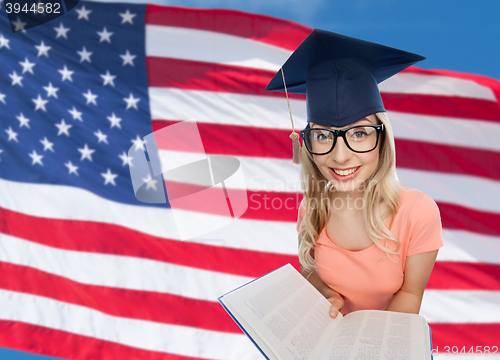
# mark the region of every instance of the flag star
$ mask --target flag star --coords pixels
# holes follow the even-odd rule
[[[106,28],[105,26],[102,32],[97,32],[97,33],[100,37],[100,41],[98,42],[108,41],[106,42],[111,43],[110,37],[113,35],[113,32],[108,32]]]
[[[64,164],[69,170],[69,174],[73,173],[77,175],[78,177],[78,171],[77,173],[78,167],[72,164],[71,161],[69,161],[65,164]]]
[[[6,104],[5,99],[6,95],[1,93],[0,94],[0,101],[4,103],[5,104]]]
[[[82,5],[81,9],[77,9],[75,10],[78,14],[78,16],[77,20],[84,19],[88,21],[89,21],[88,15],[93,11],[91,10],[87,10],[84,5],[83,7]]]
[[[54,144],[49,141],[45,136],[44,139],[39,141],[43,144],[44,148],[44,151],[50,150],[50,151],[54,152],[53,147]]]
[[[125,55],[120,55],[120,56],[123,60],[123,64],[122,66],[129,64],[132,66],[134,66],[133,60],[136,58],[136,55],[131,55],[128,49]]]
[[[9,49],[10,49],[9,42],[11,41],[8,39],[3,37],[5,36],[1,35],[0,36],[0,49],[4,47],[5,47]]]
[[[105,178],[105,182],[104,185],[106,185],[109,183],[110,183],[115,186],[116,186],[114,179],[119,175],[111,173],[111,169],[110,171],[109,167],[106,173],[101,173],[101,175]]]
[[[135,14],[131,14],[129,10],[127,9],[126,13],[120,13],[118,14],[122,17],[122,21],[121,24],[128,22],[133,25],[133,21],[131,20],[137,15]]]
[[[32,159],[32,165],[35,165],[37,163],[43,166],[43,165],[42,161],[43,155],[38,155],[34,149],[32,154],[28,154]]]
[[[77,111],[77,110],[73,105],[73,109],[67,111],[73,116],[73,120],[78,120],[82,122],[83,122],[81,115],[82,115],[82,112]]]
[[[8,135],[8,141],[14,140],[14,141],[18,142],[17,136],[19,135],[13,131],[11,127],[7,128],[9,129],[5,129],[5,131]]]
[[[77,150],[82,154],[81,159],[82,162],[85,159],[89,159],[91,162],[92,160],[92,155],[95,151],[95,150],[88,148],[87,144],[85,144],[84,148]]]
[[[70,136],[69,133],[69,129],[74,125],[70,125],[66,124],[64,119],[62,119],[61,123],[55,125],[58,129],[59,130],[57,135],[59,136],[63,134],[67,135],[65,136]]]
[[[88,89],[88,91],[89,92],[81,94],[87,99],[87,105],[90,105],[88,104],[93,103],[95,105],[97,105],[96,101],[97,95],[91,93],[90,89]]]
[[[40,45],[34,47],[38,49],[38,53],[37,57],[44,55],[47,57],[49,57],[48,55],[48,51],[52,48],[48,46],[45,46],[44,42],[42,41]]]
[[[114,113],[111,113],[113,114],[109,117],[106,118],[111,122],[110,128],[117,127],[121,129],[120,121],[121,123],[122,119],[117,117],[116,117]]]
[[[61,22],[59,27],[57,28],[54,27],[53,29],[57,32],[56,39],[60,37],[65,37],[63,38],[67,39],[67,32],[70,31],[70,28],[65,28],[62,22]]]
[[[46,103],[48,103],[48,100],[43,100],[39,94],[37,99],[32,99],[33,103],[34,101],[36,106],[35,108],[35,112],[36,111],[40,109],[41,109],[44,111],[46,111],[45,106]]]
[[[145,150],[144,146],[146,142],[147,141],[143,140],[137,135],[136,139],[131,140],[131,142],[135,145],[135,149],[136,151],[140,149],[143,150]]]
[[[131,167],[133,166],[132,163],[133,158],[128,156],[128,154],[124,151],[119,157],[123,162],[123,166],[129,165]]]
[[[24,116],[21,112],[20,115],[16,117],[20,122],[20,127],[27,126],[25,127],[30,128],[29,123],[30,120],[24,117]]]
[[[104,143],[108,144],[107,137],[108,136],[104,134],[99,130],[96,132],[94,132],[94,135],[98,137],[98,140],[99,144],[100,142],[104,142]]]
[[[148,175],[146,178],[142,179],[146,184],[147,185],[146,190],[149,190],[151,188],[156,191],[157,189],[156,184],[157,182],[158,181],[151,178],[151,175]]]
[[[46,87],[42,87],[47,91],[47,95],[48,97],[55,96],[53,97],[58,98],[57,96],[57,92],[59,89],[52,86],[51,82],[48,83],[50,84]]]
[[[17,84],[21,86],[22,86],[22,82],[21,82],[23,78],[22,76],[18,76],[16,72],[14,70],[12,74],[9,74],[9,76],[12,80],[12,86],[16,85]]]
[[[2,148],[1,150],[0,148],[0,155],[3,151]],[[0,160],[1,162],[1,158]]]
[[[100,75],[104,80],[103,86],[107,86],[105,85],[110,84],[114,87],[114,78],[115,80],[116,76],[110,74],[108,69],[106,73],[107,74],[102,74]]]
[[[91,63],[91,61],[90,56],[94,53],[92,52],[88,52],[84,46],[82,50],[77,52],[80,56],[81,57],[80,62],[87,61],[90,63]]]
[[[17,17],[17,20],[14,22],[11,23],[15,26],[14,32],[23,31],[25,30],[25,25],[26,27],[27,23],[21,21],[20,17]]]
[[[71,77],[74,72],[75,71],[71,71],[68,69],[67,68],[65,64],[64,69],[60,70],[58,70],[62,75],[62,81],[63,81],[67,79],[72,82],[72,77]]]
[[[136,109],[138,109],[137,104],[140,100],[139,98],[134,98],[132,93],[131,92],[129,98],[123,98],[123,99],[127,104],[126,110],[127,108],[127,110],[131,108],[132,107]]]
[[[33,68],[36,64],[34,63],[30,63],[27,57],[25,57],[25,61],[23,62],[19,62],[23,68],[23,69],[22,73],[29,72],[34,75]]]

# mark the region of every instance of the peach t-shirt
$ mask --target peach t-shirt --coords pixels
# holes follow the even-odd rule
[[[341,311],[344,315],[352,311],[364,309],[372,309],[385,310],[396,292],[402,287],[404,275],[404,264],[398,264],[386,257],[386,253],[380,249],[374,244],[365,249],[357,251],[347,250],[338,246],[328,238],[325,227],[318,237],[314,251],[315,261],[318,275],[328,286],[342,295],[345,301],[344,307]],[[434,200],[423,192],[403,186],[400,198],[400,206],[390,230],[401,243],[400,251],[401,257],[397,255],[391,255],[396,262],[404,262],[406,257],[417,254],[438,249],[443,246],[441,221],[439,210]],[[388,241],[388,247],[392,250],[396,249],[395,241]],[[301,205],[299,223],[306,209]],[[387,228],[390,223],[390,216],[385,223]],[[382,246],[386,242],[381,241]]]

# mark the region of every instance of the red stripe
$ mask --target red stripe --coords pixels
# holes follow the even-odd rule
[[[402,168],[437,172],[450,174],[467,175],[494,180],[500,180],[500,152],[470,148],[459,146],[447,145],[395,138],[396,152],[396,164],[397,168]]]
[[[266,91],[265,88],[276,72],[212,63],[168,58],[148,57],[147,60],[149,87],[176,88],[180,89],[268,96],[286,97],[283,92]],[[423,114],[423,115],[496,121],[500,121],[500,109],[498,104],[487,100],[450,96],[394,93],[382,93],[385,108],[389,111]],[[305,100],[305,95],[297,94],[289,94],[290,98]]]
[[[91,360],[95,359],[106,360],[126,359],[131,360],[201,360],[200,358],[196,358],[145,350],[67,332],[19,322],[0,320],[0,346],[43,355],[78,360]],[[483,351],[485,346],[489,347],[491,353],[498,352],[498,340],[500,336],[500,324],[496,323],[490,324],[476,324],[472,323],[462,324],[430,323],[431,329],[434,355],[447,355],[449,346],[449,352],[455,351],[460,352],[465,345],[467,353],[473,345],[475,351],[480,345]],[[457,345],[457,349],[452,348]]]
[[[253,191],[241,189],[230,189],[229,200],[232,208],[244,209],[245,203],[237,204],[243,199],[247,198],[247,208],[241,218],[246,219],[261,220],[284,221],[295,221],[298,213],[298,209],[303,197],[302,193]],[[188,210],[222,216],[229,216],[234,217],[230,212],[226,201],[220,202],[220,196],[223,196],[222,189],[220,188],[202,186],[168,181],[165,184],[171,208],[178,210]],[[184,197],[193,194],[197,194],[197,196],[188,198]]]
[[[475,263],[454,262],[446,261],[436,261],[432,272],[426,287],[428,289],[451,290],[481,290],[500,291],[500,265],[495,264]]]
[[[455,230],[462,230],[487,235],[496,236],[500,236],[500,214],[496,213],[470,209],[462,206],[441,202],[437,202],[440,211],[443,228]]]
[[[5,209],[0,208],[0,232],[19,238],[28,240],[45,245],[68,250],[136,257],[154,260],[201,269],[251,277],[259,277],[289,262],[298,269],[298,261],[297,256],[229,248],[171,240],[152,236],[121,226],[88,221],[49,219],[26,215]]]
[[[293,50],[308,36],[312,29],[308,27],[289,21],[258,14],[253,14],[232,10],[196,9],[177,7],[168,7],[148,4],[146,8],[146,24],[179,27],[216,32],[255,40],[287,49]]]
[[[443,323],[430,323],[431,327],[433,347],[436,351],[434,353],[440,356],[434,359],[439,359],[442,357],[447,358],[453,351],[460,352],[465,345],[465,352],[467,353],[473,345],[475,351],[477,346],[487,346],[491,348],[496,345],[496,354],[500,353],[500,344],[498,339],[500,339],[500,323],[494,323],[491,324],[479,323],[453,324]],[[477,309],[472,308],[471,311],[474,313]],[[457,350],[453,349],[453,346],[457,346]],[[489,359],[486,355],[483,359]],[[492,348],[491,353],[495,352]]]
[[[284,92],[266,91],[265,88],[276,72],[244,67],[197,61],[155,57],[150,56],[146,58],[146,62],[148,70],[148,81],[149,87],[173,88],[189,90],[194,90],[233,93],[255,95],[285,97]],[[288,97],[305,100],[305,95],[290,93]]]
[[[45,272],[29,267],[0,262],[0,288],[2,289],[46,297],[60,301],[94,309],[113,316],[158,322],[163,323],[201,328],[209,330],[236,333],[240,332],[239,328],[231,319],[219,303],[210,301],[197,300],[175,295],[148,291],[141,291],[83,284],[63,277]]]
[[[0,347],[5,347],[37,354],[76,360],[115,360],[119,359],[134,360],[202,360],[202,358],[198,358],[145,350],[112,342],[40,326],[14,321],[0,320]]]
[[[468,175],[495,180],[500,180],[500,153],[492,151],[455,146],[401,139],[395,139],[396,149],[397,167],[453,174]],[[243,126],[202,123],[197,123],[198,128],[203,144],[205,152],[211,154],[286,159],[292,160],[292,145],[289,136],[290,130],[269,129]],[[155,131],[178,122],[167,120],[153,120],[153,130]],[[166,150],[178,150],[168,143],[160,142],[157,147]],[[222,134],[228,134],[232,136],[224,136],[224,141],[220,141]],[[240,139],[252,139],[251,145],[246,141]],[[473,168],[469,164],[474,164]]]
[[[289,139],[290,130],[268,129],[253,127],[204,123],[197,122],[197,125],[204,148],[206,153],[217,155],[229,155],[259,157],[269,157],[285,159],[291,159],[292,153],[291,154],[292,147],[290,137]],[[152,120],[153,132],[178,122],[179,121],[159,120]],[[169,143],[157,139],[158,149],[179,151],[179,149],[174,147]],[[251,139],[251,145],[246,141],[240,139]],[[223,134],[231,134],[227,137]],[[222,137],[225,141],[220,141]]]
[[[454,96],[448,96],[413,94],[381,93],[384,105],[386,110],[407,113],[413,113],[432,116],[441,116],[454,118],[483,120],[496,122],[500,120],[500,109],[497,103],[486,100],[469,98]]]

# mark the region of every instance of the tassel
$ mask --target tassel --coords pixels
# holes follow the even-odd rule
[[[288,96],[285,79],[283,69],[281,66],[281,71],[283,80],[284,88],[286,96],[289,113],[292,126],[292,132],[290,135],[291,140],[292,138],[293,150],[293,163],[296,164],[300,164],[300,159],[299,155],[300,147],[300,140],[299,142],[300,135],[295,131],[289,101]]]
[[[300,144],[299,139],[300,135],[297,132],[293,131],[290,135],[291,140],[292,138],[293,150],[293,163],[296,164],[300,164],[300,156],[299,158]]]

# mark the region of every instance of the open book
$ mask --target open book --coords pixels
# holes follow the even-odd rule
[[[298,272],[288,264],[220,297],[219,301],[233,319],[258,348],[267,359],[338,360],[427,360],[432,359],[432,346],[429,326],[421,315],[378,310],[364,310],[352,312],[344,316],[340,312],[335,320],[329,317],[330,303]]]

